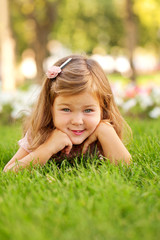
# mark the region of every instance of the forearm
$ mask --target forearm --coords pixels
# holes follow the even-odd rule
[[[15,159],[13,162],[9,164],[5,170],[6,171],[10,170],[16,172],[23,168],[29,168],[30,166],[34,166],[38,164],[40,164],[42,166],[49,160],[52,155],[52,153],[46,148],[44,144],[43,144],[40,146],[35,150],[26,156],[21,159]]]
[[[131,156],[127,149],[123,146],[114,148],[109,144],[111,143],[107,144],[106,142],[101,141],[102,151],[103,149],[103,155],[107,158],[113,163],[118,164],[120,162],[130,164],[131,162],[130,163],[131,159]]]
[[[110,159],[113,163],[117,164],[120,162],[130,164],[131,156],[130,154],[116,133],[113,127],[108,126],[108,127],[104,129],[105,128],[101,129],[104,131],[99,131],[99,134],[98,139],[102,147],[103,153],[106,158]]]

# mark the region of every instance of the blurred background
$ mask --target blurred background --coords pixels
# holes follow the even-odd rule
[[[73,53],[85,54],[99,62],[110,80],[115,99],[119,107],[123,113],[132,117],[149,118],[155,119],[160,117],[160,18],[159,14],[160,10],[160,0],[51,0],[1,0],[0,3],[0,122],[5,124],[11,123],[14,119],[18,119],[29,112],[39,93],[44,74],[51,65],[60,58]]]

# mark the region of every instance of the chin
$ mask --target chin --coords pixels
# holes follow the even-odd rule
[[[72,145],[79,145],[83,143],[83,141],[79,142],[75,141],[71,142],[74,144]]]
[[[74,145],[78,145],[82,144],[85,140],[78,140],[80,141],[76,140],[75,141],[73,140],[74,141],[71,140],[73,144]]]

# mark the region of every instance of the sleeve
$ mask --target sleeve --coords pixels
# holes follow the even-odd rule
[[[28,137],[28,132],[27,132],[24,137],[25,138],[23,138],[18,141],[18,145],[23,148],[23,149],[29,153],[32,152],[32,151],[27,148],[29,148]]]

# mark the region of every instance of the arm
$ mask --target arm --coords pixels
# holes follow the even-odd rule
[[[98,139],[102,147],[104,156],[109,159],[114,163],[116,164],[121,161],[126,163],[129,164],[130,162],[131,156],[130,154],[118,136],[114,129],[111,125],[104,123],[106,122],[101,121],[94,132],[85,142],[83,151],[84,153],[90,144]]]
[[[3,170],[4,172],[8,171],[6,170],[10,168],[8,167],[13,164],[14,164],[17,159],[21,159],[29,154],[27,153],[29,152],[25,151],[21,146],[16,153],[12,158],[5,166]]]
[[[33,166],[37,164],[39,164],[43,166],[50,158],[53,155],[65,148],[66,153],[68,154],[70,151],[72,147],[72,143],[68,136],[64,133],[57,129],[55,129],[51,134],[50,136],[45,142],[32,152],[30,153],[27,152],[21,147],[14,156],[5,167],[4,170],[5,172],[9,170],[15,171],[16,172],[22,168],[30,167],[31,162]]]

